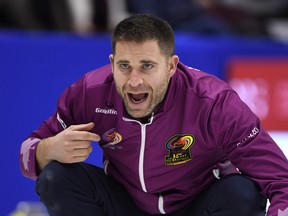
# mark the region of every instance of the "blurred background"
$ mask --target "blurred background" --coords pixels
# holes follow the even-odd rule
[[[54,112],[58,97],[66,87],[74,82],[85,73],[110,62],[108,56],[111,52],[111,32],[118,22],[133,13],[150,13],[163,18],[169,22],[175,30],[176,40],[176,52],[180,57],[181,61],[190,66],[212,74],[230,83],[240,96],[261,119],[265,127],[288,157],[288,0],[148,0],[0,0],[0,90],[1,100],[0,111],[2,122],[0,130],[1,136],[1,155],[0,162],[2,166],[0,181],[0,216],[46,215],[45,214],[34,191],[35,182],[22,176],[19,167],[19,155],[21,142],[47,118]],[[95,146],[94,151],[87,161],[101,166],[101,156]]]

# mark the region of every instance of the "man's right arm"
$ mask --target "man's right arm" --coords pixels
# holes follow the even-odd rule
[[[99,141],[100,137],[96,134],[89,132],[94,126],[94,123],[90,122],[91,123],[76,125],[72,125],[54,136],[49,137],[41,140],[36,138],[29,138],[24,141],[21,146],[20,163],[21,170],[24,176],[32,179],[36,179],[39,174],[44,167],[49,163],[54,160],[58,161],[62,163],[72,163],[85,161],[88,157],[92,150],[91,141]]]

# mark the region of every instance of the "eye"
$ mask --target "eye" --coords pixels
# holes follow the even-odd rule
[[[130,68],[130,65],[125,63],[121,64],[119,64],[119,66],[120,68],[125,70]]]
[[[152,68],[153,66],[153,64],[149,63],[145,63],[144,65],[143,63],[143,67],[142,65],[143,69],[148,70]]]

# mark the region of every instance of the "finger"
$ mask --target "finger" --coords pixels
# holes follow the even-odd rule
[[[69,127],[72,131],[89,131],[94,127],[94,123],[92,122],[86,124],[72,125]]]
[[[82,156],[78,156],[80,157],[73,157],[73,159],[68,163],[74,163],[83,162],[89,157],[87,156],[88,157]]]
[[[64,163],[74,163],[81,162],[85,161],[88,157],[90,155],[85,155],[87,156],[79,156],[71,157],[64,159],[62,157],[61,161],[60,159],[59,162]]]
[[[100,136],[97,134],[91,132],[85,131],[79,131],[69,130],[65,130],[67,131],[63,132],[64,135],[66,140],[75,141],[82,141],[80,140],[86,141],[84,140],[91,141],[96,141],[96,142],[100,141]]]
[[[92,147],[90,148],[83,150],[85,149],[79,149],[75,152],[74,153],[75,155],[71,158],[71,162],[81,162],[86,160],[89,156],[92,151]]]
[[[72,141],[70,141],[69,144],[68,144],[63,147],[65,147],[65,151],[70,153],[74,151],[74,150],[81,149],[85,149],[92,148],[91,141],[83,140],[85,141],[81,140],[74,141],[76,140]]]
[[[75,149],[73,152],[72,158],[73,156],[73,158],[78,157],[85,157],[87,158],[90,154],[92,150],[92,148],[84,148],[80,149]]]
[[[76,144],[74,149],[73,150],[73,151],[82,150],[80,149],[85,149],[85,150],[87,149],[89,153],[91,153],[93,148],[91,144],[91,142],[87,141],[85,142],[84,142],[80,144],[78,143]]]
[[[91,132],[83,131],[75,131],[73,137],[74,135],[74,140],[78,140],[82,141],[80,140],[86,141],[84,140],[89,141],[96,141],[96,142],[100,141],[100,136],[97,134]]]

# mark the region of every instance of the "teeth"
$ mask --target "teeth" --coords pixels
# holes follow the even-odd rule
[[[138,104],[144,101],[146,99],[144,98],[140,100],[135,100],[132,98],[131,97],[131,101],[134,103]]]

